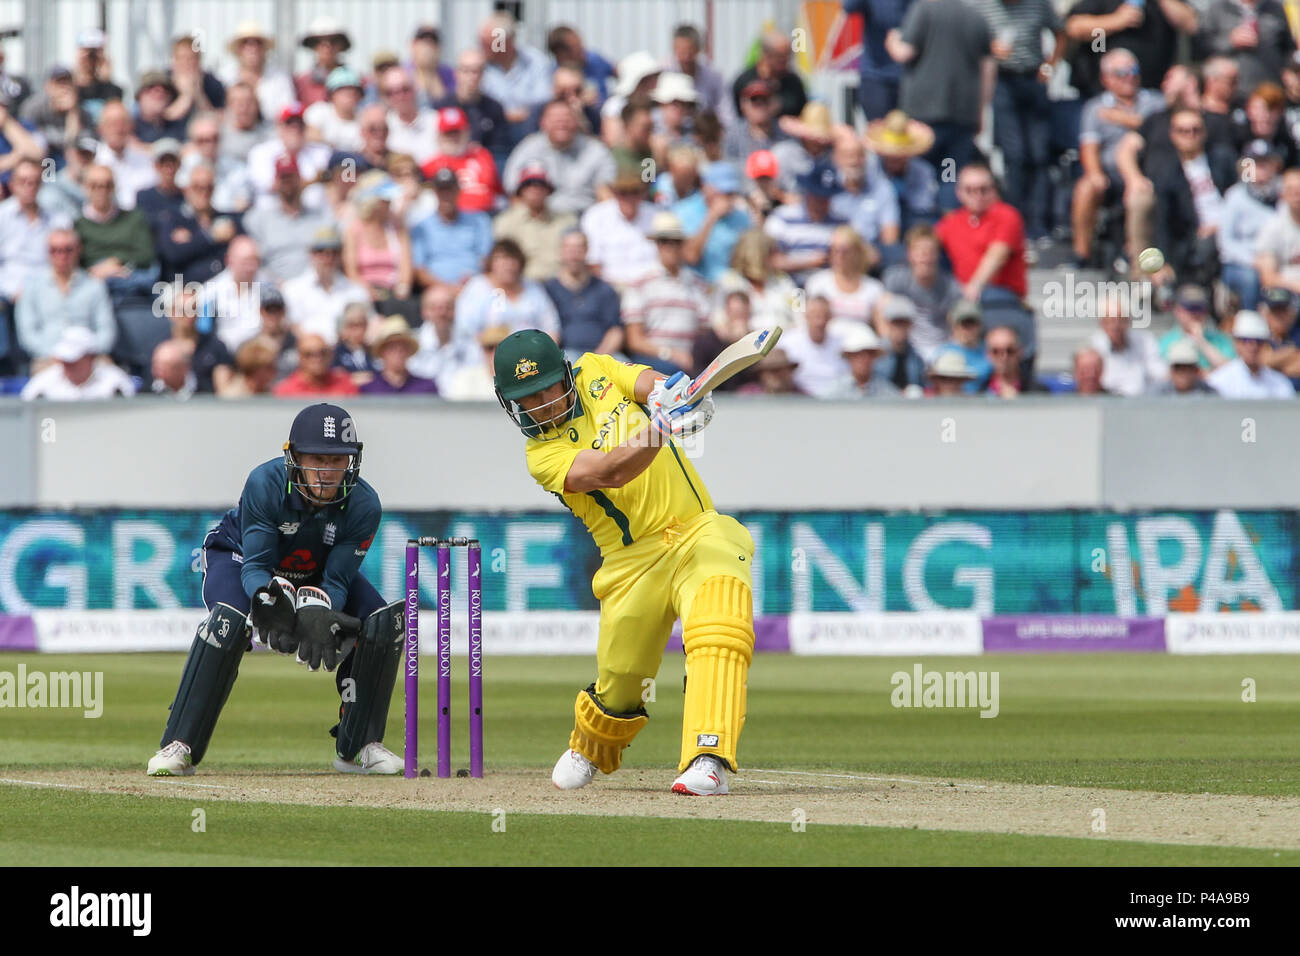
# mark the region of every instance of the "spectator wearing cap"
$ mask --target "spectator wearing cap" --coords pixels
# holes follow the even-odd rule
[[[56,344],[67,328],[84,327],[91,331],[96,354],[106,354],[113,348],[117,335],[110,297],[104,281],[79,268],[81,245],[77,232],[69,228],[57,227],[49,231],[46,241],[49,268],[28,276],[15,306],[14,323],[19,347],[39,365],[50,358]]]
[[[1131,397],[1148,393],[1164,379],[1167,369],[1160,356],[1159,346],[1154,336],[1148,330],[1131,328],[1131,316],[1127,303],[1109,297],[1099,304],[1099,320],[1100,330],[1091,336],[1088,344],[1102,356],[1104,364],[1102,384],[1109,393]]]
[[[498,168],[502,167],[514,143],[503,108],[497,100],[483,93],[481,85],[485,64],[483,55],[478,49],[466,49],[458,55],[454,75],[454,87],[446,96],[432,104],[433,108],[440,109],[454,106],[463,110],[469,118],[472,140],[480,144],[491,153]]]
[[[1300,152],[1293,134],[1285,121],[1286,96],[1281,87],[1274,81],[1268,81],[1252,89],[1246,100],[1244,110],[1233,112],[1231,131],[1233,154],[1238,155],[1254,140],[1261,140],[1277,151],[1282,158],[1285,169],[1300,164]]]
[[[456,83],[453,69],[441,62],[442,43],[439,28],[430,24],[422,24],[415,30],[410,45],[411,57],[409,67],[416,87],[419,106],[426,109],[433,109],[452,93]]]
[[[725,127],[734,117],[734,105],[721,73],[703,56],[704,42],[699,28],[689,23],[682,23],[674,27],[672,38],[672,54],[661,63],[665,70],[682,73],[691,79],[699,96],[700,110],[708,111],[719,117]]]
[[[287,323],[285,301],[278,289],[269,283],[261,286],[258,307],[261,322],[256,335],[274,346],[277,354],[276,364],[278,376],[283,377],[291,373],[298,365],[297,352],[297,338]]]
[[[379,87],[383,101],[388,108],[387,118],[389,129],[387,144],[390,151],[406,153],[414,157],[422,166],[436,153],[437,115],[433,110],[419,107],[414,81],[407,70],[399,66],[393,66],[383,72],[379,79]]]
[[[227,46],[228,51],[234,60],[223,65],[218,72],[218,77],[228,90],[237,83],[246,84],[255,95],[262,117],[278,117],[283,109],[296,101],[293,81],[288,73],[268,61],[268,55],[275,45],[275,39],[256,21],[247,20],[239,23]]]
[[[1158,344],[1160,355],[1166,362],[1171,348],[1180,342],[1188,342],[1197,353],[1202,368],[1208,372],[1224,364],[1236,356],[1231,337],[1220,331],[1210,318],[1210,303],[1208,295],[1200,286],[1185,284],[1177,289],[1171,306],[1176,325],[1161,337]],[[1289,298],[1290,294],[1283,290],[1275,290],[1281,292]]]
[[[936,137],[927,157],[933,165],[947,160],[958,170],[969,163],[975,154],[974,138],[981,121],[983,65],[992,54],[992,37],[984,17],[973,6],[961,0],[921,0],[912,5],[899,28],[887,34],[886,47],[892,58],[903,65],[899,105],[910,116],[928,124]],[[947,210],[957,206],[950,183],[943,183],[940,192],[940,207]]]
[[[897,263],[903,259],[900,241],[900,215],[898,197],[888,179],[877,169],[869,176],[866,151],[863,141],[847,126],[837,129],[831,160],[840,178],[841,190],[832,198],[832,213],[846,220],[860,236],[880,249],[886,265]]]
[[[831,398],[848,372],[848,367],[842,355],[842,334],[846,327],[833,325],[830,299],[820,295],[811,295],[807,302],[804,324],[782,335],[781,345],[798,367],[795,373],[795,382],[801,391],[816,398]]]
[[[454,333],[455,307],[455,293],[447,285],[433,285],[424,290],[420,300],[421,323],[417,332],[418,349],[408,362],[408,369],[414,374],[439,384],[439,392],[445,392],[444,383],[462,366],[477,361],[477,349],[471,340],[457,340]]]
[[[247,159],[249,176],[256,197],[255,204],[274,206],[277,195],[286,185],[281,180],[293,169],[301,200],[307,207],[320,208],[324,202],[323,191],[318,183],[322,173],[326,171],[333,151],[327,144],[307,141],[303,106],[294,102],[280,112],[275,137],[252,147]]]
[[[893,110],[883,119],[870,122],[864,135],[864,141],[868,149],[867,168],[867,181],[884,178],[894,190],[898,204],[900,229],[905,231],[918,224],[934,225],[938,217],[938,178],[934,168],[924,157],[932,147],[935,133],[928,126],[910,118],[901,110]]]
[[[1209,7],[1201,13],[1196,38],[1202,55],[1226,56],[1237,62],[1243,88],[1251,90],[1262,83],[1277,79],[1288,56],[1295,52],[1296,42],[1292,37],[1288,11],[1276,0],[1210,0]]]
[[[789,274],[801,287],[813,272],[828,265],[831,236],[845,221],[831,213],[832,199],[839,190],[838,174],[830,163],[819,163],[797,180],[800,200],[784,205],[770,215],[764,226],[764,231],[773,238],[778,248],[776,266]]]
[[[757,150],[770,150],[778,143],[788,138],[777,123],[780,107],[769,84],[765,80],[755,79],[740,88],[738,103],[739,120],[728,129],[723,140],[723,158],[735,162],[744,162],[749,155]]]
[[[799,116],[783,116],[778,118],[778,125],[787,138],[774,144],[771,150],[777,161],[781,172],[781,187],[787,191],[796,190],[798,178],[810,172],[816,164],[832,162],[832,148],[835,137],[829,107],[824,102],[814,101],[806,104]]]
[[[227,87],[227,106],[224,112],[224,122],[221,129],[220,146],[221,154],[246,165],[254,147],[272,138],[274,131],[267,117],[263,115],[253,87],[245,83],[237,83]],[[279,114],[271,114],[271,120]]]
[[[651,54],[643,50],[633,52],[619,61],[617,68],[617,81],[612,94],[605,101],[601,109],[600,133],[603,142],[612,149],[624,141],[625,130],[623,114],[627,107],[634,105],[653,109],[652,95],[663,69]]]
[[[978,304],[958,298],[948,312],[948,321],[951,331],[951,338],[932,353],[932,358],[944,351],[959,351],[972,373],[972,378],[966,385],[966,392],[978,392],[984,390],[993,372],[993,368],[985,352],[983,341],[983,316]]]
[[[1045,393],[1047,389],[1039,384],[1027,370],[1022,343],[1017,328],[1005,325],[998,325],[989,329],[985,337],[985,350],[992,369],[986,391],[990,396],[1003,399],[1014,398],[1023,393]]]
[[[168,108],[177,95],[177,91],[168,74],[161,70],[150,70],[142,74],[135,93],[136,104],[133,131],[134,139],[145,144],[151,144],[163,139],[177,140],[185,136],[185,117],[168,118]]]
[[[943,216],[934,231],[951,263],[954,276],[961,285],[963,297],[981,304],[990,323],[1015,324],[1029,361],[1036,353],[1036,333],[1033,314],[1022,304],[1028,290],[1023,218],[1016,209],[999,198],[993,176],[985,165],[973,163],[958,173],[957,194],[962,207]],[[995,320],[988,314],[994,310],[999,314]]]
[[[1297,326],[1297,299],[1286,290],[1270,290],[1261,303],[1262,314],[1269,327],[1271,338],[1264,355],[1264,362],[1268,367],[1281,372],[1289,378],[1293,385],[1300,385],[1300,330]]]
[[[732,86],[734,105],[741,111],[745,91],[753,82],[762,80],[777,96],[777,116],[796,116],[801,113],[807,101],[807,95],[802,80],[791,68],[792,43],[789,35],[775,29],[769,29],[761,36],[758,59],[753,66],[740,73]]]
[[[588,242],[588,261],[593,272],[619,290],[652,271],[659,261],[658,250],[648,236],[657,208],[646,200],[647,186],[636,168],[619,169],[610,187],[613,197],[598,202],[583,213],[578,223]]]
[[[683,144],[697,146],[698,140],[694,133],[697,117],[699,96],[690,77],[680,73],[666,72],[661,75],[650,98],[656,107],[654,114],[655,131],[652,137],[652,152],[658,164],[666,162],[667,151],[674,146]]]
[[[237,236],[227,246],[224,269],[203,285],[200,301],[199,331],[205,333],[210,330],[216,334],[230,351],[234,352],[246,341],[255,335],[260,325],[260,292],[261,258],[257,243],[248,236]]]
[[[1094,348],[1081,348],[1074,353],[1072,360],[1073,393],[1079,395],[1112,395],[1111,391],[1104,387],[1103,383],[1105,368],[1105,358]],[[1157,394],[1166,383],[1162,382],[1154,387]]]
[[[235,371],[235,357],[211,330],[200,333],[197,328],[200,309],[198,296],[194,289],[167,284],[163,288],[160,297],[162,307],[170,326],[170,341],[183,345],[190,357],[190,369],[195,377],[195,391],[200,394],[210,394],[222,392],[232,381]]]
[[[891,295],[883,304],[881,318],[886,333],[884,338],[886,349],[881,359],[876,374],[888,381],[900,392],[907,390],[915,391],[924,387],[926,363],[917,350],[911,345],[910,334],[916,319],[916,309],[914,303],[901,296]]]
[[[923,393],[928,396],[949,398],[963,397],[971,393],[970,387],[974,380],[975,374],[966,361],[964,354],[956,350],[946,349],[938,352],[927,368],[927,383]]]
[[[867,274],[879,259],[875,251],[851,226],[837,227],[831,235],[829,250],[829,266],[810,275],[806,284],[807,295],[824,297],[830,302],[833,319],[840,323],[874,324],[878,307],[886,292],[882,282]]]
[[[593,273],[588,263],[588,239],[581,229],[571,228],[562,235],[559,245],[560,266],[555,276],[545,280],[543,286],[555,307],[560,323],[560,340],[569,358],[575,361],[582,354],[589,351],[608,355],[621,352],[624,342],[624,331],[621,323],[619,295],[612,286]]]
[[[351,40],[342,24],[328,15],[312,19],[300,45],[312,52],[313,60],[310,70],[293,76],[294,98],[306,107],[327,101],[330,93],[329,79],[336,70],[345,67],[341,56],[351,48]],[[360,93],[360,81],[358,77],[357,82],[358,100]]]
[[[912,330],[912,341],[917,350],[927,357],[945,340],[948,330],[948,317],[956,302],[962,298],[961,288],[951,274],[940,268],[942,245],[930,226],[919,224],[909,228],[904,240],[905,262],[891,266],[883,274],[883,284],[889,293],[906,297],[917,306],[917,318]]]
[[[180,276],[184,282],[204,283],[219,273],[230,241],[243,230],[239,213],[220,210],[214,204],[216,173],[211,164],[199,163],[178,174],[177,181],[181,185],[183,201],[179,207],[165,210],[151,223],[163,281],[171,282]]]
[[[1264,223],[1257,238],[1255,263],[1261,286],[1284,288],[1300,295],[1300,168],[1284,171],[1281,178],[1279,209]]]
[[[95,28],[85,28],[78,33],[76,39],[77,54],[72,71],[79,104],[87,111],[93,121],[97,123],[104,105],[109,102],[122,100],[123,88],[112,81],[110,61],[105,53],[106,37],[102,30]]]
[[[545,281],[556,275],[561,263],[560,242],[562,236],[577,225],[577,218],[571,213],[557,213],[550,209],[548,201],[553,189],[544,167],[537,166],[522,170],[514,202],[493,221],[493,238],[498,239],[511,239],[519,245],[527,260],[526,277],[538,281]]]
[[[370,354],[367,345],[370,330],[378,325],[378,320],[366,302],[349,302],[337,319],[336,341],[333,350],[332,364],[347,373],[358,386],[371,380],[378,367],[378,363]]]
[[[459,208],[466,212],[492,213],[502,203],[503,191],[495,162],[488,150],[471,139],[468,116],[461,108],[452,106],[437,110],[437,152],[420,168],[426,179],[432,179],[439,169],[448,168],[456,174],[460,185]]]
[[[182,151],[181,181],[187,178],[190,170],[196,165],[206,164],[212,167],[215,179],[211,202],[215,208],[228,213],[243,213],[252,204],[253,192],[246,163],[222,150],[222,128],[220,118],[216,113],[199,113],[190,120],[188,128],[188,139]]]
[[[196,116],[202,113],[223,110],[226,104],[225,88],[214,74],[203,69],[201,57],[203,46],[201,33],[184,33],[172,39],[171,56],[167,76],[176,92],[164,115],[167,120],[187,124]]]
[[[403,220],[393,214],[392,205],[400,192],[386,172],[373,170],[363,175],[352,195],[357,213],[344,230],[343,268],[349,279],[366,289],[376,311],[382,315],[401,314],[413,325],[418,321],[418,301],[412,297],[414,273],[410,236]]]
[[[154,185],[157,176],[151,155],[146,151],[135,146],[131,140],[131,117],[126,107],[120,102],[108,102],[101,110],[98,128],[98,146],[94,162],[109,169],[115,184],[117,205],[124,210],[133,210],[139,191]]]
[[[268,278],[278,283],[302,273],[309,265],[309,245],[316,232],[331,222],[327,216],[307,207],[304,202],[303,178],[297,163],[288,155],[282,155],[275,164],[274,197],[258,204],[243,217],[244,230],[259,244]]]
[[[1206,382],[1222,397],[1233,399],[1295,398],[1295,388],[1286,375],[1268,366],[1264,359],[1273,335],[1266,320],[1256,312],[1249,310],[1240,310],[1235,317],[1231,328],[1238,357],[1216,369],[1206,377]]]
[[[63,168],[65,153],[83,132],[90,132],[94,126],[88,112],[78,102],[71,71],[65,66],[55,66],[49,70],[43,89],[26,100],[18,112],[21,121],[43,137],[57,168]]]
[[[60,401],[91,400],[132,396],[136,391],[130,378],[112,363],[97,361],[101,353],[96,338],[90,331],[80,326],[73,326],[64,330],[51,352],[53,362],[32,377],[22,389],[20,396],[23,400],[47,400]]]
[[[731,267],[719,277],[716,287],[716,300],[720,309],[727,295],[734,290],[744,292],[750,301],[755,329],[779,326],[786,331],[795,326],[794,305],[801,293],[790,277],[776,266],[778,252],[775,241],[766,233],[757,229],[750,229],[738,238],[732,254]]]
[[[184,201],[182,190],[177,181],[181,163],[180,159],[181,145],[176,139],[164,138],[153,142],[150,152],[153,158],[156,177],[155,184],[140,191],[137,196],[135,208],[143,214],[152,231],[156,234],[161,219],[167,214],[179,211]]]
[[[411,230],[412,257],[417,281],[423,286],[439,283],[449,284],[458,290],[465,281],[478,272],[492,244],[492,227],[488,215],[480,212],[462,212],[459,207],[459,180],[452,170],[445,167],[436,171],[431,181],[438,206],[437,212],[418,223]]]
[[[644,362],[659,371],[671,374],[679,370],[690,374],[694,372],[693,346],[698,335],[707,326],[710,311],[708,288],[697,275],[685,267],[683,252],[685,233],[679,220],[670,212],[655,213],[649,234],[658,249],[659,263],[653,270],[624,291],[622,299],[622,316],[625,332],[627,354],[635,361]]]
[[[411,374],[408,363],[418,350],[417,339],[406,320],[399,316],[390,316],[379,324],[372,339],[372,354],[381,366],[380,372],[368,382],[361,386],[361,393],[369,395],[435,395],[439,392],[434,381]]]
[[[1203,378],[1200,362],[1200,357],[1191,342],[1184,340],[1172,346],[1166,357],[1168,365],[1168,380],[1160,384],[1153,392],[1157,395],[1215,395],[1219,394]]]
[[[192,353],[186,343],[173,339],[167,339],[157,345],[153,351],[150,366],[151,376],[147,395],[185,400],[197,393],[197,378],[192,368]]]
[[[469,344],[475,347],[476,354],[474,358],[449,372],[439,390],[443,397],[452,401],[492,401],[496,396],[494,381],[494,361],[496,348],[514,331],[509,325],[494,325],[482,330]]]
[[[336,341],[338,318],[349,303],[369,304],[370,298],[367,290],[347,277],[341,267],[343,243],[337,227],[325,224],[314,233],[309,244],[310,266],[300,274],[284,281],[283,288],[288,324],[299,334],[317,334],[332,345]]]
[[[739,236],[754,225],[743,199],[740,178],[731,162],[720,161],[707,164],[701,171],[701,190],[677,202],[670,208],[681,223],[687,237],[683,250],[684,261],[709,283],[715,283],[728,268]]]
[[[761,228],[769,214],[775,209],[789,201],[789,195],[781,188],[779,180],[780,166],[771,150],[755,150],[745,161],[744,171],[746,179],[752,184],[745,195],[745,200],[749,208],[755,225]]]
[[[485,329],[497,325],[508,325],[512,330],[541,329],[558,342],[560,334],[559,317],[551,300],[540,283],[527,279],[524,274],[526,262],[523,253],[512,240],[496,240],[486,258],[482,273],[476,275],[465,284],[456,301],[455,336],[463,342],[471,340]]]
[[[484,21],[479,32],[479,46],[485,62],[482,90],[501,104],[510,123],[521,124],[527,121],[531,108],[551,97],[550,76],[552,69],[549,59],[539,50],[518,42],[516,21],[507,14],[495,14]]]
[[[1277,208],[1282,165],[1280,156],[1264,141],[1253,141],[1247,146],[1240,165],[1242,179],[1225,190],[1216,240],[1221,268],[1220,280],[1235,294],[1242,308],[1253,309],[1258,305],[1260,290],[1259,277],[1255,267],[1255,251],[1260,233]]]
[[[571,212],[578,216],[600,199],[609,198],[605,186],[615,178],[616,168],[612,154],[599,140],[579,132],[577,120],[570,106],[562,101],[550,101],[543,111],[540,131],[524,138],[511,153],[504,169],[504,187],[512,191],[518,187],[520,170],[539,165],[546,169],[555,191],[551,198],[552,208],[559,212]]]
[[[81,216],[73,225],[81,242],[81,265],[94,276],[106,281],[116,309],[128,296],[148,294],[159,275],[156,249],[149,223],[138,209],[121,209],[115,201],[113,171],[107,167],[97,165],[89,170],[85,179],[88,199]],[[113,107],[105,106],[106,113]]]
[[[795,376],[799,367],[799,363],[791,359],[785,349],[779,346],[753,366],[756,380],[738,389],[738,394],[749,395],[806,396],[796,383]]]
[[[825,397],[840,399],[854,399],[898,395],[899,391],[889,380],[876,373],[877,364],[884,350],[883,342],[869,326],[850,325],[844,327],[840,343],[841,354],[847,369],[836,384],[835,389]]]
[[[324,97],[306,106],[304,116],[308,140],[322,142],[336,151],[360,151],[363,146],[358,111],[363,92],[361,77],[349,67],[339,65],[326,77]]]
[[[10,183],[10,197],[0,202],[0,364],[9,356],[13,344],[9,330],[12,303],[20,297],[29,278],[45,271],[49,267],[48,238],[53,229],[67,226],[69,221],[60,214],[52,214],[42,209],[37,200],[42,170],[39,163],[25,159],[14,167]]]
[[[298,367],[272,389],[275,396],[286,397],[345,396],[359,394],[359,388],[349,373],[343,369],[331,365],[333,351],[321,336],[308,334],[300,339],[298,345]]]

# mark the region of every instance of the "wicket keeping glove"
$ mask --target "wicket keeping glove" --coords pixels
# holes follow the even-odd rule
[[[252,623],[257,631],[257,643],[267,646],[281,654],[291,654],[298,648],[295,635],[297,595],[293,585],[283,578],[273,577],[269,583],[255,592],[252,599],[250,615]]]
[[[316,671],[323,665],[328,672],[336,668],[344,647],[354,645],[360,633],[361,623],[357,618],[332,610],[328,595],[318,588],[305,587],[298,590],[298,607],[296,616],[297,662],[308,666],[308,671]]]

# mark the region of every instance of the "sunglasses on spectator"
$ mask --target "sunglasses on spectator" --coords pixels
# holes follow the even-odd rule
[[[986,184],[969,184],[964,187],[966,191],[974,193],[985,193],[994,191],[994,186],[991,184],[984,183]]]
[[[313,349],[311,350],[301,350],[299,354],[301,358],[320,358],[328,356],[330,354],[328,350],[322,349]]]
[[[1017,347],[1011,346],[1012,347],[996,348],[989,348],[988,350],[989,354],[994,356],[1009,355],[1007,356],[1018,354],[1019,350]]]
[[[1200,135],[1204,130],[1203,126],[1197,125],[1192,126],[1177,126],[1171,127],[1171,132],[1183,135]]]
[[[363,127],[364,131],[368,132],[387,133],[389,128],[388,128],[387,124],[368,124]]]
[[[749,102],[757,104],[765,104],[771,101],[771,97],[768,95],[752,95],[746,98]]]
[[[76,245],[52,245],[48,248],[51,255],[62,254],[70,254],[77,251]]]
[[[403,84],[403,85],[387,87],[384,91],[384,94],[388,96],[413,92],[413,86],[408,84]]]
[[[215,134],[211,135],[203,136],[197,136],[192,138],[192,142],[196,144],[215,143],[219,141],[219,136]]]
[[[1118,77],[1134,77],[1140,75],[1140,68],[1136,66],[1113,68],[1106,70],[1107,75]]]
[[[113,185],[112,181],[106,181],[92,180],[86,182],[86,187],[89,189],[111,189]]]

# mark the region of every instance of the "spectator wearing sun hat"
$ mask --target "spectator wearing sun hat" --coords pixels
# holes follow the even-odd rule
[[[130,378],[117,366],[97,360],[100,350],[93,332],[81,326],[72,326],[65,329],[50,354],[54,362],[32,377],[22,389],[20,396],[23,400],[43,399],[60,401],[102,399],[134,395],[135,388]]]
[[[874,330],[867,325],[845,327],[840,339],[840,348],[847,370],[827,397],[839,399],[854,399],[898,395],[899,391],[890,381],[876,373],[877,364],[884,351],[884,344]]]
[[[1166,356],[1168,367],[1168,380],[1160,384],[1152,393],[1158,395],[1217,395],[1218,393],[1205,381],[1201,371],[1200,355],[1191,341],[1184,339],[1173,344],[1169,349]]]
[[[368,395],[436,395],[438,391],[436,384],[431,380],[414,376],[408,369],[408,362],[418,349],[418,340],[405,319],[395,315],[387,318],[380,323],[371,339],[372,356],[381,363],[381,370],[373,379],[361,386],[361,393]]]
[[[741,197],[742,183],[733,164],[724,161],[707,164],[701,171],[701,190],[673,204],[671,210],[679,219],[687,237],[683,252],[685,261],[703,278],[712,285],[729,268],[733,251],[741,233],[755,225]]]
[[[768,355],[753,366],[756,380],[739,388],[736,394],[745,395],[797,396],[808,397],[797,384],[795,378],[800,364],[791,358],[784,348],[777,346]]]
[[[698,141],[693,133],[699,98],[692,79],[683,73],[666,72],[660,76],[651,97],[657,108],[655,112],[655,131],[652,141],[653,154],[661,164],[665,161],[668,149],[681,144],[698,145]]]
[[[345,28],[334,18],[327,16],[313,18],[301,42],[301,47],[312,51],[314,60],[309,70],[295,76],[293,80],[296,99],[308,107],[326,100],[330,92],[329,79],[336,70],[343,67],[342,54],[351,49],[351,41]]]
[[[813,272],[828,266],[831,238],[836,228],[847,223],[831,211],[832,198],[840,191],[839,175],[830,163],[819,163],[797,179],[800,200],[782,206],[769,216],[763,230],[775,240],[778,250],[776,266],[786,272],[801,286]]]
[[[975,373],[966,362],[964,354],[956,350],[941,350],[927,368],[927,383],[925,394],[936,397],[960,397],[970,393],[969,387],[975,379]]]
[[[994,369],[986,354],[982,340],[984,331],[982,313],[979,304],[959,298],[949,311],[947,316],[951,331],[951,338],[932,352],[932,360],[942,351],[958,351],[973,374],[966,386],[968,392],[980,392],[986,387]]]
[[[425,179],[431,179],[439,169],[448,168],[457,174],[460,186],[459,207],[462,211],[492,213],[503,200],[503,190],[494,159],[486,148],[472,140],[468,116],[460,107],[450,106],[437,110],[437,153],[420,167]]]
[[[1232,332],[1238,357],[1213,371],[1206,378],[1207,383],[1226,399],[1295,398],[1295,388],[1285,375],[1267,366],[1264,361],[1272,336],[1267,321],[1255,311],[1244,310],[1237,312],[1232,325]]]
[[[337,151],[359,151],[363,148],[358,111],[363,93],[362,79],[353,69],[340,65],[329,73],[325,83],[325,96],[307,105],[304,114],[308,138],[325,143]]]
[[[140,143],[149,144],[165,138],[183,139],[186,132],[186,123],[184,117],[168,118],[166,114],[169,106],[177,96],[177,90],[169,75],[163,70],[149,70],[142,74],[136,86],[133,131],[135,137]]]
[[[223,65],[218,71],[218,77],[227,89],[238,83],[244,83],[253,89],[263,116],[269,118],[278,116],[282,109],[296,100],[293,81],[289,73],[269,62],[268,55],[275,45],[275,38],[256,21],[247,20],[239,23],[227,46],[228,51],[234,60]]]
[[[514,202],[493,221],[493,236],[497,239],[511,239],[517,243],[526,256],[527,262],[525,277],[538,281],[545,281],[555,275],[560,266],[560,241],[564,233],[577,225],[577,219],[572,213],[558,213],[550,208],[549,201],[553,188],[544,167],[534,166],[522,170]]]
[[[778,119],[778,126],[788,138],[773,145],[772,152],[780,166],[782,187],[788,191],[796,189],[796,182],[799,177],[809,172],[818,162],[830,162],[834,138],[831,111],[825,102],[811,101],[805,105],[798,116],[783,116]]]

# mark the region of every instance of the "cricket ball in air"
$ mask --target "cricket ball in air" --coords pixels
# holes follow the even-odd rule
[[[1160,270],[1165,264],[1165,258],[1162,252],[1158,248],[1151,247],[1143,250],[1138,257],[1138,264],[1144,273],[1152,274]]]

